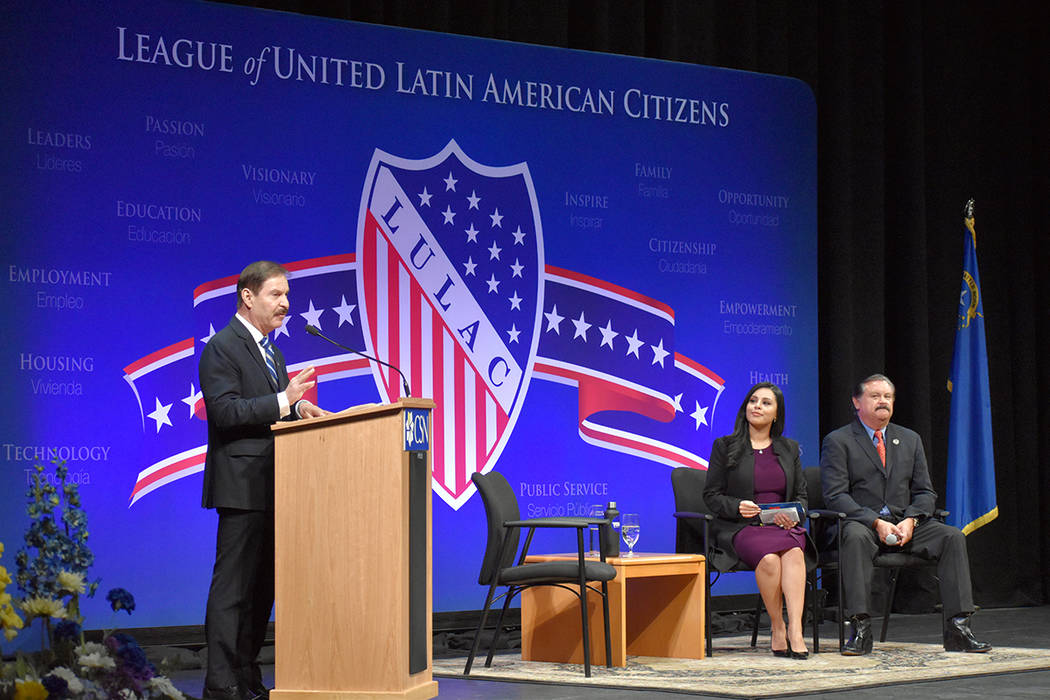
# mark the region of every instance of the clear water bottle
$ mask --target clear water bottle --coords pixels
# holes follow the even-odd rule
[[[603,548],[607,557],[618,557],[620,554],[620,531],[619,512],[616,507],[616,502],[609,502],[604,514],[604,518],[612,520],[611,526],[602,532],[603,544]]]
[[[599,555],[598,547],[600,542],[601,534],[600,526],[595,524],[588,527],[589,541],[589,547],[588,556],[597,558]],[[604,513],[605,507],[600,504],[594,504],[589,507],[588,516],[592,518],[599,519],[604,518]]]

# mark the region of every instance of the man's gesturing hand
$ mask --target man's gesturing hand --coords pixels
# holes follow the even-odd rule
[[[294,405],[301,398],[303,394],[314,386],[316,382],[310,380],[315,371],[314,367],[310,366],[291,379],[285,391],[287,397],[290,405]]]

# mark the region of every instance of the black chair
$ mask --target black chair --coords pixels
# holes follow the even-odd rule
[[[809,573],[811,587],[813,591],[811,614],[813,629],[813,653],[819,653],[819,629],[824,617],[824,601],[818,590],[826,583],[826,573],[833,572],[836,583],[837,621],[840,653],[845,645],[844,627],[842,578],[839,569],[839,552],[842,534],[840,525],[845,519],[845,513],[828,510],[825,507],[819,467],[811,466],[804,469],[807,485],[807,497],[810,507],[809,517],[811,538],[816,546],[818,554],[816,568]]]
[[[675,502],[676,533],[675,552],[680,553],[701,554],[705,556],[705,633],[706,655],[712,656],[711,587],[723,573],[754,570],[741,564],[725,569],[719,569],[714,563],[714,541],[709,536],[709,524],[715,517],[710,512],[703,496],[706,480],[706,471],[687,467],[679,467],[672,470],[671,479]],[[751,646],[756,647],[762,603],[761,598],[757,593],[753,620]],[[716,578],[710,578],[713,570]]]
[[[886,599],[879,642],[885,642],[890,618],[894,602],[897,585],[901,571],[906,568],[919,569],[928,571],[936,569],[937,561],[916,555],[900,552],[882,552],[875,557],[874,564],[876,568],[890,569],[889,589]],[[949,516],[949,511],[936,508],[933,517],[943,522]],[[939,582],[939,577],[934,573],[930,573],[932,577]]]
[[[478,649],[489,609],[496,598],[496,587],[508,586],[502,595],[505,600],[499,616],[485,665],[490,666],[500,633],[503,620],[512,599],[524,589],[536,586],[555,586],[572,592],[580,601],[585,676],[590,677],[590,640],[586,593],[589,589],[602,596],[603,604],[606,666],[611,667],[611,640],[607,582],[615,578],[616,570],[605,561],[606,555],[603,547],[600,556],[601,561],[585,560],[584,532],[591,524],[600,524],[604,533],[611,525],[609,520],[589,518],[547,518],[520,520],[520,511],[512,488],[502,474],[493,471],[485,475],[474,473],[471,478],[481,496],[486,511],[488,534],[485,553],[478,581],[480,585],[488,586],[488,593],[464,672],[469,674]],[[576,528],[578,560],[524,563],[535,531],[540,528]],[[522,528],[528,530],[520,555],[515,560]],[[600,590],[592,585],[600,582]]]
[[[900,573],[904,568],[925,569],[936,567],[936,561],[904,552],[883,551],[877,554],[873,562],[876,568],[889,570],[889,589],[886,596],[879,642],[885,642]],[[828,513],[827,517],[811,519],[811,535],[817,545],[822,563],[818,562],[818,569],[838,570],[838,552],[841,545],[841,521],[845,520],[845,514],[823,511]],[[811,505],[823,507],[823,494],[820,477],[820,468],[811,466],[805,469],[807,481],[808,495]],[[842,577],[838,572],[838,618],[840,650],[844,644],[844,631]],[[933,517],[943,522],[950,513],[945,510],[936,508]],[[816,648],[817,639],[815,630],[814,643]]]

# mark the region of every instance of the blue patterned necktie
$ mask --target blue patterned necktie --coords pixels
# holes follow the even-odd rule
[[[270,375],[276,387],[278,385],[274,348],[268,337],[264,336],[259,342],[263,349],[265,362]]]

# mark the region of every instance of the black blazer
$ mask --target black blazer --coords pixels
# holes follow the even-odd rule
[[[872,527],[875,520],[880,517],[895,523],[910,516],[920,520],[931,515],[935,510],[936,494],[932,487],[921,437],[913,431],[892,423],[887,425],[884,434],[887,455],[885,471],[872,441],[858,418],[852,422],[828,434],[822,444],[820,464],[826,508],[846,513],[847,518]],[[889,508],[890,516],[878,515],[884,504]]]
[[[277,392],[285,389],[289,381],[282,352],[274,347],[278,382],[274,384],[253,338],[242,322],[233,317],[228,325],[216,333],[202,351],[199,366],[199,380],[207,412],[208,444],[203,483],[202,505],[207,508],[232,508],[248,510],[272,510],[274,498],[274,441],[270,425],[281,419]],[[294,419],[296,414],[294,405],[286,420]]]
[[[712,523],[713,539],[717,549],[713,556],[713,565],[718,570],[725,571],[740,563],[733,544],[733,537],[744,527],[755,520],[742,517],[738,511],[741,500],[754,500],[754,456],[749,448],[741,454],[735,467],[729,468],[727,461],[732,436],[722,436],[714,441],[709,461],[703,497],[711,513],[717,517]],[[773,439],[771,446],[785,475],[786,482],[785,487],[786,501],[797,501],[808,509],[806,482],[800,461],[799,445],[796,441],[781,436]],[[816,549],[807,534],[805,555],[808,569],[814,568],[816,561]]]

